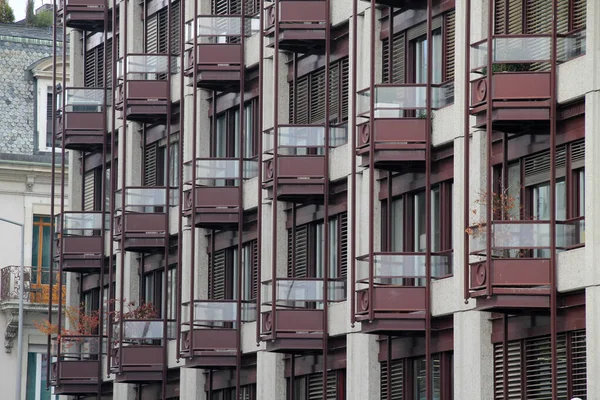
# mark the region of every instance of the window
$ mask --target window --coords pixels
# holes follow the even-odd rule
[[[218,158],[235,157],[239,157],[240,135],[240,123],[239,106],[231,108],[217,116],[215,122],[216,126],[215,131],[216,136],[213,138],[212,149],[212,156]],[[243,157],[249,159],[257,157],[258,153],[258,133],[257,120],[254,114],[257,112],[256,99],[245,103],[244,114],[244,152]]]
[[[102,166],[97,167],[85,172],[83,176],[83,211],[100,211],[102,206]],[[110,166],[106,166],[104,186],[105,184],[105,209],[108,210],[110,198]]]
[[[507,1],[495,1],[495,34],[550,33],[551,28],[552,6],[551,0],[507,0]],[[557,22],[558,34],[564,34],[576,30],[585,28],[586,24],[586,0],[566,0],[558,2]]]
[[[167,54],[168,50],[169,31],[168,11],[167,7],[165,7],[146,19],[146,27],[145,48],[147,53]],[[171,55],[179,54],[180,48],[179,36],[181,23],[180,18],[180,1],[171,2],[171,20],[170,27]]]
[[[427,83],[427,62],[428,58],[427,53],[428,46],[427,41],[427,35],[424,35],[414,40],[413,44],[414,48],[414,69],[415,73],[414,80],[415,83]],[[442,79],[442,38],[441,29],[437,29],[433,31],[432,37],[433,41],[432,46],[432,61],[433,83],[441,83]]]
[[[105,73],[106,75],[106,87],[109,88],[112,86],[112,38],[108,38],[106,44],[106,58],[105,55],[104,43],[85,51],[84,70],[84,86],[92,88],[105,87]]]
[[[323,124],[325,120],[325,95],[326,91],[325,68],[321,68],[296,79],[295,85],[292,80],[289,84],[289,123],[294,124]],[[330,109],[329,119],[331,124],[336,125],[345,124],[348,120],[349,59],[345,57],[330,65],[329,101]]]
[[[313,374],[298,377],[294,377],[294,400],[321,400],[323,397],[323,375],[321,371]],[[327,400],[346,400],[345,387],[345,370],[335,370],[327,372]],[[288,393],[291,389],[290,381],[288,378]]]
[[[152,303],[161,317],[165,316],[169,320],[175,320],[176,316],[177,298],[177,270],[173,265],[168,270],[166,283],[167,287],[167,298],[164,302],[163,288],[165,272],[163,268],[158,268],[144,274],[143,279],[143,299],[144,303]]]
[[[168,177],[170,187],[177,187],[179,183],[179,151],[178,136],[175,134],[171,134],[171,142],[169,146],[169,165],[167,165],[167,140],[166,138],[146,145],[144,149],[144,156],[143,161],[144,169],[143,182],[144,186],[166,186]]]
[[[551,382],[551,358],[550,335],[545,336],[509,341],[506,359],[508,364],[508,384],[509,399],[518,399],[539,400],[551,398],[552,387]],[[569,399],[575,397],[586,398],[587,393],[586,374],[586,330],[579,330],[559,334],[557,338],[558,386],[558,399]],[[494,399],[503,399],[504,383],[504,359],[502,343],[495,343],[494,348]],[[566,375],[570,373],[570,380]]]
[[[46,148],[51,148],[53,139],[53,125],[54,121],[53,114],[53,107],[54,97],[52,87],[47,87],[46,118]]]
[[[50,246],[52,245],[51,224],[51,217],[46,216],[34,215],[33,220],[32,254],[32,265],[31,288],[34,289],[41,289],[41,284],[45,285],[50,284],[50,275],[49,270],[51,261],[50,258]]]
[[[388,400],[388,389],[389,391],[391,400],[426,400],[426,361],[424,357],[391,360],[389,374],[388,376],[388,361],[381,362],[381,373],[380,377],[381,391],[381,400]],[[452,352],[441,353],[433,354],[431,359],[432,395],[432,400],[449,400],[453,398],[452,392],[453,380],[453,356]]]
[[[47,389],[46,373],[48,360],[48,355],[44,353],[29,352],[27,355],[27,367],[26,390],[26,400],[49,400],[53,399],[57,400],[59,396],[52,396],[51,389]]]
[[[319,221],[295,227],[295,239],[293,229],[288,229],[288,277],[312,277],[319,278],[324,276],[324,230],[323,221]],[[347,213],[342,213],[330,219],[329,224],[329,278],[342,278],[347,276]]]
[[[240,398],[236,397],[236,387],[223,389],[213,391],[210,400],[257,400],[256,393],[256,384],[246,385],[240,387],[241,394]]]

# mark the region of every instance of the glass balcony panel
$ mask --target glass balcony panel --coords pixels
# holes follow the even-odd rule
[[[586,30],[581,30],[570,34],[562,36],[558,38],[558,59],[563,62],[582,55],[586,55]]]
[[[198,301],[194,302],[194,322],[237,322],[237,303],[234,299],[230,301]],[[242,322],[252,321],[256,320],[256,304],[253,302],[241,302],[241,318]]]
[[[540,223],[508,223],[500,221],[495,221],[492,226],[492,247],[497,249],[500,248],[505,248],[528,249],[538,247],[550,247],[550,224],[546,222]]]
[[[206,185],[212,185],[216,179],[230,179],[235,180],[239,179],[240,173],[239,168],[240,164],[240,160],[236,159],[197,159],[195,163],[196,167],[196,179],[204,181]],[[258,176],[258,163],[254,160],[243,160],[243,179],[250,179]],[[185,163],[184,178],[186,182],[191,182],[192,178],[192,163]]]
[[[90,88],[67,88],[65,91],[65,112],[103,112],[103,107],[106,101],[105,98],[109,98],[109,96],[104,96],[108,93],[104,89]],[[58,109],[62,106],[59,102]]]
[[[100,342],[100,338],[96,336],[62,336],[60,342],[60,355],[62,359],[83,360],[98,356]],[[103,339],[103,343],[102,354],[105,354],[106,347]]]
[[[140,187],[138,188],[125,188],[125,208],[127,211],[146,212],[152,212],[151,210],[155,207],[165,206],[167,193],[170,196],[169,201],[170,206],[178,206],[178,190],[174,188],[154,187]],[[115,205],[116,209],[122,209],[121,188],[115,192]]]
[[[248,17],[244,18],[244,26],[242,26],[242,16],[225,16],[203,15],[196,18],[196,34],[198,38],[210,38],[210,42],[217,43],[228,43],[228,37],[242,36],[242,30],[246,36],[250,36],[259,31],[260,25],[259,19],[254,17]],[[192,43],[194,36],[194,22],[189,20],[186,24],[185,38],[187,43]]]
[[[548,61],[551,57],[551,40],[550,36],[523,36],[519,37],[496,37],[493,41],[493,63],[519,62]]]
[[[278,145],[281,147],[323,147],[325,144],[325,128],[322,126],[280,126],[278,130]]]
[[[439,109],[454,103],[454,82],[449,82],[438,86],[432,86],[432,107],[435,111],[435,109]]]
[[[62,234],[81,236],[88,236],[99,235],[102,228],[102,213],[96,212],[70,213],[68,212],[64,214],[56,216],[55,229],[57,233],[61,233],[61,218],[63,223]],[[104,219],[105,224],[104,229],[108,230],[110,226],[110,215],[105,214]]]
[[[163,339],[163,328],[164,320],[123,320],[123,332],[122,341],[135,341],[158,340]],[[167,321],[167,339],[174,339],[176,336],[176,327],[174,321]],[[119,338],[120,328],[119,322],[114,323],[115,338]]]
[[[391,283],[396,282],[402,282],[397,278],[420,279],[426,277],[426,262],[427,258],[424,253],[414,254],[388,253],[376,253],[373,258],[374,278],[375,283],[382,283],[388,281]],[[452,273],[451,253],[446,254],[432,254],[430,259],[431,261],[431,277],[435,279],[447,276]],[[358,257],[357,270],[357,280],[365,282],[369,280],[369,256]]]
[[[133,80],[155,80],[159,78],[159,75],[165,74],[169,72],[169,58],[170,60],[170,68],[171,74],[176,74],[179,70],[179,57],[157,54],[152,54],[150,55],[130,55],[123,59],[119,60],[117,69],[119,78],[123,77],[123,69],[125,65],[127,69],[128,79]]]
[[[278,279],[276,282],[276,300],[278,304],[289,305],[297,305],[297,303],[313,302],[322,303],[324,292],[324,279],[287,279]],[[344,300],[346,296],[345,285],[345,280],[330,280],[328,283],[328,295],[329,301],[339,301]],[[263,283],[263,298],[266,303],[270,303],[272,296],[272,281]]]
[[[487,42],[483,41],[472,45],[470,56],[471,60],[470,61],[472,70],[481,69],[487,65]]]
[[[565,221],[560,221],[556,226],[556,245],[558,249],[564,250],[581,245],[585,243],[585,220],[581,218]]]
[[[409,109],[419,109],[426,108],[426,86],[377,86],[375,89],[375,108],[378,113],[391,114],[396,110]]]

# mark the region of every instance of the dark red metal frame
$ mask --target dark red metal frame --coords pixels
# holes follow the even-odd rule
[[[501,84],[494,79],[493,67],[494,63],[492,50],[494,35],[494,0],[488,4],[488,20],[486,44],[487,48],[487,77],[477,82],[478,87],[484,88],[482,93],[488,97],[483,107],[478,108],[465,96],[465,179],[464,198],[469,200],[469,139],[470,135],[469,110],[476,113],[485,112],[478,120],[478,126],[485,128],[487,161],[485,170],[488,177],[486,187],[486,217],[485,226],[492,226],[495,216],[492,206],[494,185],[492,179],[493,164],[491,155],[493,142],[492,133],[494,129],[504,130],[509,126],[518,126],[524,122],[519,114],[528,113],[529,108],[538,106],[547,107],[547,111],[541,113],[537,119],[542,120],[545,125],[544,130],[549,130],[550,165],[554,166],[556,162],[557,110],[556,92],[557,88],[557,24],[556,17],[552,18],[550,37],[551,39],[550,62],[547,102],[515,102],[517,100],[527,100],[540,98],[535,90],[528,93],[526,87],[521,94],[509,87],[505,95],[514,102],[513,110],[503,111],[498,109],[506,104],[491,102],[488,93],[494,93],[498,96],[502,96],[501,92],[494,92],[494,85]],[[550,314],[552,399],[557,399],[557,300],[556,277],[556,168],[550,167],[550,207],[549,236],[550,252],[548,260],[547,305]],[[489,301],[491,296],[492,311],[506,312],[506,304],[511,302],[510,293],[502,300],[503,295],[499,294],[494,295],[491,279],[487,279],[482,293],[488,300],[478,297],[477,304],[482,300]],[[465,265],[464,280],[465,302],[473,296],[469,291],[470,284],[469,261],[469,236],[465,233]],[[492,254],[492,234],[487,234],[486,239],[484,268],[492,274],[493,263]],[[508,345],[505,339],[503,345],[504,369],[504,398],[508,399],[508,367],[507,363]],[[525,298],[518,301],[521,312],[534,311],[538,306]],[[470,13],[471,1],[467,0],[466,7],[467,11],[466,32],[470,42],[470,30],[471,18]],[[465,68],[465,85],[466,93],[470,93],[471,68]],[[508,81],[502,86],[506,88],[512,84],[519,85],[520,79],[511,82],[510,73],[503,77]],[[465,200],[465,226],[469,227],[469,203]],[[471,46],[467,46],[465,58],[466,65],[470,65]],[[506,144],[503,153],[503,173],[507,173]],[[552,15],[557,16],[557,0],[552,0]],[[506,333],[508,319],[506,314],[503,318]],[[515,73],[516,78],[521,74]]]

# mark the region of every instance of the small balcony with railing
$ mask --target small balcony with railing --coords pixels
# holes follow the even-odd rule
[[[551,222],[538,220],[504,220],[500,221],[492,221],[491,228],[484,224],[470,227],[468,231],[470,238],[469,244],[471,259],[465,277],[468,288],[468,297],[476,300],[477,309],[489,311],[511,313],[536,309],[548,309],[550,305],[550,296],[552,292],[551,281],[552,268],[551,259]],[[556,251],[560,252],[582,246],[585,238],[584,219],[581,217],[566,221],[556,221]],[[491,247],[488,252],[488,239]]]
[[[59,293],[62,293],[62,302],[64,303],[66,290],[63,284],[62,292],[59,290],[58,279],[58,275],[55,271],[51,284],[51,277],[49,268],[45,267],[29,266],[24,266],[22,275],[20,266],[4,266],[0,271],[0,303],[2,303],[4,309],[14,308],[18,307],[19,299],[22,297],[27,308],[32,308],[47,309],[51,297],[54,305],[58,305]],[[21,282],[24,286],[21,292]]]
[[[201,368],[230,368],[237,366],[237,355],[240,350],[239,337],[242,323],[256,321],[256,303],[252,301],[242,301],[238,304],[238,300],[196,300],[192,303],[183,303],[183,315],[187,320],[183,319],[182,344],[182,356],[186,358],[186,367]]]
[[[99,346],[103,346],[101,354],[105,354],[106,344],[105,340],[96,335],[77,335],[66,334],[52,338],[52,362],[50,371],[50,382],[56,395],[74,396],[98,394],[102,377],[102,359],[98,356],[100,351]]]
[[[101,212],[66,212],[61,215],[56,216],[55,250],[54,255],[55,262],[61,262],[62,271],[68,272],[89,273],[99,272],[104,265],[105,258],[103,252],[105,235],[104,234],[109,227],[109,221],[105,219],[103,225],[103,217]]]
[[[428,259],[427,254],[420,252],[374,252],[372,258],[367,254],[357,258],[356,320],[361,322],[361,329],[363,333],[382,334],[397,334],[401,332],[425,332],[426,324],[427,269],[430,265],[430,276],[432,280],[451,275],[452,251],[439,253],[432,253]]]
[[[361,166],[368,166],[372,151],[373,160],[375,168],[387,170],[403,170],[422,167],[425,161],[427,138],[430,133],[427,128],[431,125],[427,122],[428,100],[427,84],[375,84],[374,89],[374,99],[371,98],[371,92],[369,88],[358,91],[358,98],[357,115],[359,120],[357,128],[357,155],[361,157]],[[453,87],[449,85],[436,85],[431,85],[431,110],[436,110],[453,103]],[[373,118],[373,126],[371,126],[371,114]]]
[[[327,19],[327,8],[330,4],[324,0],[283,0],[270,4],[265,10],[265,20],[264,32],[270,47],[274,47],[276,41],[280,50],[288,51],[294,53],[325,53],[327,35],[326,30],[329,23]]]
[[[301,354],[323,351],[323,340],[328,331],[324,317],[324,309],[328,304],[346,300],[346,278],[339,279],[309,278],[276,278],[275,281],[271,280],[262,282],[263,296],[261,319],[261,340],[265,341],[267,351]]]
[[[63,110],[62,97],[59,97],[57,109],[57,127],[56,138],[58,142],[62,142],[62,146],[66,149],[71,149],[90,152],[102,147],[106,140],[106,116],[107,92],[104,88],[87,88],[67,87],[59,94],[66,97]]]
[[[161,381],[163,380],[163,366],[166,362],[164,348],[168,343],[164,342],[165,321],[161,319],[126,319],[121,321],[116,321],[114,325],[114,342],[111,349],[111,365],[110,372],[116,375],[115,381],[119,383],[135,383],[140,384]],[[175,339],[173,321],[167,321],[167,339]]]
[[[244,49],[242,45],[242,36],[251,36],[258,28],[256,19],[239,15],[200,15],[195,18],[196,26],[193,20],[186,22],[186,43],[188,47],[185,56],[185,66],[184,73],[187,77],[194,78],[194,67],[196,74],[196,87],[219,91],[234,91],[239,89],[240,82],[244,77],[245,64],[244,59]],[[196,45],[196,52],[194,52],[194,41]]]
[[[57,15],[64,18],[65,25],[69,28],[78,29],[86,31],[100,31],[110,24],[108,20],[110,15],[107,8],[107,0],[57,0]]]
[[[179,72],[179,57],[163,54],[129,54],[118,61],[118,75],[119,81],[116,96],[116,109],[122,111],[123,116],[126,120],[144,123],[160,122],[167,119],[168,106],[171,101],[171,96],[169,82],[169,76]]]
[[[329,176],[329,166],[325,164],[325,152],[347,142],[347,129],[343,127],[330,127],[328,144],[326,141],[326,128],[322,125],[280,125],[276,128],[265,131],[263,144],[265,156],[264,167],[263,188],[268,191],[268,198],[275,198],[280,201],[284,201],[300,203],[322,202],[325,192],[325,183]]]
[[[551,69],[556,67],[558,60],[552,60],[552,49],[553,43],[551,35],[541,35],[525,34],[523,35],[493,35],[491,42],[491,76],[488,70],[488,43],[487,38],[471,45],[471,73],[480,76],[471,80],[471,114],[476,116],[476,127],[486,127],[488,123],[488,107],[491,107],[491,129],[505,130],[522,124],[547,126],[550,118],[550,103],[557,100],[551,98],[552,90]]]
[[[194,218],[193,224],[197,227],[211,229],[237,229],[239,222],[240,213],[243,213],[243,205],[241,200],[242,181],[256,177],[258,173],[258,163],[254,160],[242,160],[235,158],[199,158],[194,161],[190,161],[184,164],[184,175],[187,188],[184,192],[184,206],[183,213],[185,217]],[[193,175],[195,167],[195,178]]]
[[[167,245],[168,223],[168,215],[169,209],[178,206],[178,189],[171,187],[126,187],[115,192],[115,203],[114,240],[120,243],[126,251],[131,251],[145,253],[162,249]],[[122,199],[124,189],[124,204]]]

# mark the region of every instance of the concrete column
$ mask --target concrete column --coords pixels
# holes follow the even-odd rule
[[[587,390],[588,400],[596,400],[600,399],[600,382],[598,378],[600,375],[600,342],[597,340],[600,333],[600,308],[594,305],[600,304],[600,286],[592,286],[586,288],[586,354]]]
[[[257,399],[264,400],[281,400],[286,399],[286,382],[284,372],[284,363],[283,354],[260,351],[257,354]]]
[[[492,326],[488,313],[477,311],[466,311],[454,313],[454,395],[456,399],[493,399],[493,347],[491,341]]]
[[[113,383],[113,400],[136,400],[136,396],[135,385],[126,384],[120,383]]]
[[[379,348],[376,335],[370,335],[358,333],[352,333],[347,335],[347,349],[346,380],[347,400],[380,399],[380,371],[381,367],[378,360]]]
[[[597,261],[600,257],[600,210],[597,205],[600,200],[600,177],[597,172],[597,158],[600,153],[600,139],[594,134],[600,126],[600,93],[595,91],[587,94],[585,98],[585,129],[586,133],[585,144],[585,192],[586,244],[585,250],[586,256],[586,283],[590,285],[596,285],[600,284],[600,272],[597,267]]]
[[[205,375],[203,374],[203,370],[199,369],[183,368],[180,368],[180,399],[185,400],[206,400],[207,396],[204,389],[205,385]]]

